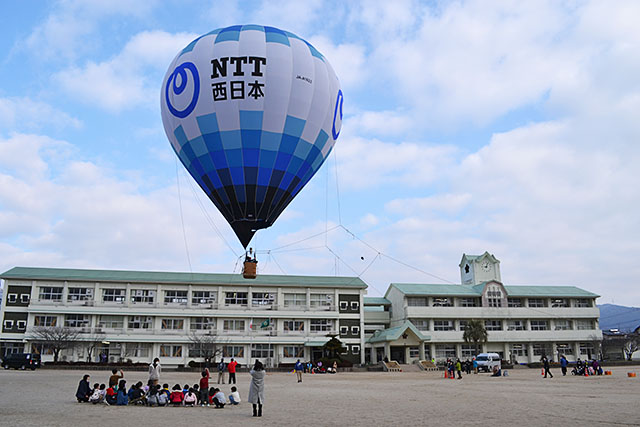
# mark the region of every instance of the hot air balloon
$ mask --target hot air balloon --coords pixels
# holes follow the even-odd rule
[[[256,25],[238,25],[214,30],[192,41],[175,57],[164,78],[161,96],[161,111],[165,132],[181,162],[229,223],[245,249],[256,231],[271,226],[287,206],[322,165],[333,147],[341,129],[343,97],[337,76],[326,58],[309,43],[294,34],[273,27]]]

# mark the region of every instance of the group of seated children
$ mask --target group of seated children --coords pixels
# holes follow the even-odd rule
[[[209,406],[213,403],[216,408],[223,408],[227,402],[226,396],[219,388],[208,388],[209,371],[204,370],[200,384],[195,384],[191,387],[186,383],[183,388],[177,383],[170,393],[168,384],[143,386],[142,382],[135,383],[127,392],[125,379],[120,379],[119,383],[106,388],[105,384],[94,384],[93,388],[88,401],[95,404],[104,403],[111,405],[124,405],[135,404],[151,406]],[[240,394],[234,385],[229,396],[229,404],[236,405],[240,403]]]
[[[222,408],[227,404],[238,405],[241,400],[236,386],[231,387],[228,403],[224,393],[218,388],[210,388],[205,392],[199,391],[199,387],[196,383],[191,387],[186,383],[183,388],[177,383],[170,393],[168,384],[147,386],[143,386],[142,382],[138,382],[126,391],[126,380],[121,380],[118,386],[106,388],[105,384],[95,384],[89,402],[96,404],[103,403],[110,405],[130,405],[165,406],[169,405],[176,406],[209,406],[213,404],[217,408]]]

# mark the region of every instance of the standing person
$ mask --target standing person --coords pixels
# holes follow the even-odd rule
[[[477,361],[475,357],[473,357],[472,366],[473,366],[474,374],[478,374],[478,365]]]
[[[200,394],[201,406],[209,406],[209,384],[210,374],[208,368],[204,368],[206,369],[202,372],[202,377],[200,380],[199,389],[200,387]]]
[[[300,359],[298,359],[294,367],[295,372],[296,372],[298,383],[302,382],[302,375],[304,368],[303,364],[301,363]]]
[[[236,384],[236,370],[238,363],[232,357],[230,362],[227,366],[227,368],[229,375],[228,383],[231,384]]]
[[[566,376],[567,371],[568,361],[565,356],[566,355],[562,355],[560,359],[561,369],[563,377],[564,376]]]
[[[109,379],[109,387],[113,387],[118,385],[118,381],[124,377],[124,374],[122,369],[120,369],[120,373],[118,376],[118,371],[115,367],[113,370],[112,368],[112,374]]]
[[[159,358],[154,358],[153,363],[149,365],[149,377],[148,384],[149,386],[153,386],[158,385],[161,372],[161,367]]]
[[[93,392],[89,381],[90,375],[86,374],[80,381],[77,389],[76,396],[78,402],[88,402]]]
[[[222,384],[224,384],[224,371],[226,366],[223,357],[218,365],[218,379],[217,383],[220,384],[222,380]]]
[[[547,378],[547,373],[551,379],[553,376],[551,372],[550,371],[550,367],[548,358],[545,356],[543,356],[542,359],[543,366],[544,368],[544,378]]]
[[[264,379],[266,375],[263,365],[259,360],[256,360],[254,367],[250,372],[251,377],[252,377],[247,401],[253,405],[253,416],[262,417],[262,408],[264,401]]]
[[[462,367],[460,359],[457,359],[456,363],[455,364],[455,368],[457,372],[458,378],[458,379],[462,379],[462,374],[461,376],[462,368]]]

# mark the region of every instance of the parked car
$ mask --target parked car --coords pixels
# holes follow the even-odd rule
[[[35,370],[37,368],[41,366],[41,359],[39,354],[27,353],[14,353],[5,355],[1,365],[6,369],[12,368],[24,370],[27,369]]]
[[[499,353],[480,353],[476,358],[479,371],[492,372],[494,365],[501,369],[501,359]]]

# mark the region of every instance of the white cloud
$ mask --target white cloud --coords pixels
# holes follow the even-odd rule
[[[38,54],[34,57],[49,59],[74,59],[93,48],[102,41],[94,35],[101,21],[114,15],[131,16],[140,18],[147,15],[157,1],[153,0],[141,2],[134,2],[123,0],[96,0],[88,2],[81,0],[64,0],[56,3],[52,10],[43,23],[36,27],[25,41],[27,48]]]
[[[0,129],[25,130],[37,130],[46,126],[50,126],[58,130],[63,129],[67,127],[78,128],[82,127],[82,122],[78,119],[64,112],[59,110],[48,104],[40,101],[35,101],[27,97],[8,97],[4,98],[0,98]]]
[[[81,67],[72,67],[56,74],[54,78],[67,93],[90,105],[96,105],[114,113],[139,107],[158,108],[158,84],[171,60],[177,52],[195,38],[195,34],[184,33],[172,34],[161,31],[140,32],[132,37],[120,53],[109,60],[97,63],[90,61]]]
[[[334,44],[326,36],[316,36],[310,38],[308,41],[325,56],[333,68],[340,81],[343,90],[347,90],[352,87],[364,85],[367,82],[369,73],[365,66],[366,62],[364,46],[351,43]]]

